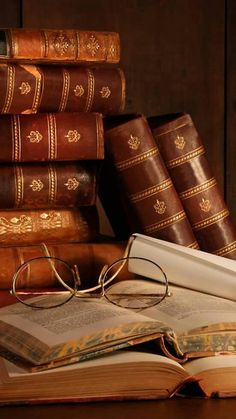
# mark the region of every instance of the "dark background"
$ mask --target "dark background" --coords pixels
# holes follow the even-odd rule
[[[236,223],[236,158],[236,138],[236,2],[232,0],[30,0],[0,0],[0,27],[9,27],[71,28],[116,31],[120,32],[122,51],[121,66],[125,72],[127,84],[127,98],[125,112],[142,112],[145,116],[184,111],[190,113],[206,147],[208,158]]]

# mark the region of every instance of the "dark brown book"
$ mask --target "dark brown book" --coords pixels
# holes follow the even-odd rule
[[[97,113],[88,113],[78,112],[72,113],[47,113],[27,115],[21,115],[17,114],[11,115],[0,115],[0,162],[25,162],[85,160],[94,160],[103,159],[104,155],[104,139],[102,115]]]
[[[144,234],[190,247],[198,247],[197,243],[186,215],[180,200],[166,169],[146,119],[142,116],[121,116],[116,118],[112,118],[106,125],[105,134],[105,143],[107,151],[107,158],[110,158],[116,170],[125,200],[128,204],[129,218],[132,222],[132,227],[133,232],[139,232]],[[112,197],[108,196],[108,200],[112,201]],[[103,202],[104,210],[106,205]]]
[[[99,275],[104,265],[108,265],[124,255],[126,244],[121,242],[116,242],[111,242],[70,243],[57,243],[53,245],[48,245],[48,249],[51,256],[62,259],[72,267],[77,264],[81,281],[81,286],[87,288],[96,285],[98,282]],[[40,245],[26,246],[0,247],[0,263],[1,267],[0,274],[0,289],[10,289],[12,286],[12,278],[18,267],[23,263],[34,258],[46,256],[42,246]],[[36,287],[54,287],[58,284],[48,265],[48,272],[41,272],[35,270],[31,272],[31,282]],[[22,288],[28,284],[26,275],[25,283],[21,283]]]
[[[186,113],[171,115],[165,115],[161,117],[153,117],[148,119],[157,143],[173,182],[185,209],[195,235],[202,250],[232,259],[236,259],[236,231],[227,206],[225,202],[217,181],[213,175],[208,159],[206,155],[205,148],[190,115]]]
[[[71,63],[86,62],[96,62],[117,63],[120,59],[120,41],[119,34],[115,32],[94,31],[73,29],[60,29],[22,28],[5,28],[0,30],[0,61],[11,61],[53,63],[67,62]]]
[[[41,210],[37,209],[31,210],[12,210],[0,211],[0,246],[20,246],[38,244],[44,242],[57,244],[61,242],[86,242],[96,240],[99,230],[99,222],[97,210],[95,206],[84,207],[68,209],[49,209]]]
[[[32,64],[26,65],[8,64],[0,64],[0,113],[22,113],[51,112],[70,112],[74,111],[95,112],[99,112],[103,114],[116,114],[123,110],[125,103],[125,79],[123,71],[119,68],[111,67],[100,67],[96,68],[81,66],[58,66],[40,65],[36,66]]]
[[[82,206],[94,205],[96,201],[98,177],[98,164],[94,161],[86,161],[82,162],[68,162],[14,164],[4,164],[0,165],[0,209],[12,209],[17,208],[21,209],[48,208]]]

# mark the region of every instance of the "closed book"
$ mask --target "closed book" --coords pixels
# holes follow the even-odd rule
[[[0,246],[18,246],[38,244],[43,242],[47,243],[74,242],[85,242],[95,240],[99,231],[99,223],[97,210],[95,206],[84,207],[68,209],[59,209],[53,210],[49,209],[41,210],[37,209],[31,210],[12,210],[0,211]]]
[[[98,282],[99,275],[104,265],[109,265],[117,259],[123,256],[125,249],[125,242],[102,242],[77,243],[57,243],[47,246],[51,256],[61,259],[68,263],[72,267],[77,264],[79,272],[82,287],[87,288],[96,285]],[[0,289],[10,289],[12,286],[12,278],[18,267],[23,263],[35,258],[46,256],[43,246],[39,245],[20,246],[0,247],[0,263],[1,267],[0,276]],[[58,283],[49,264],[48,271],[33,270],[31,273],[31,283],[36,287],[56,287]],[[28,286],[27,275],[25,275],[25,282],[21,281],[21,286],[24,287]]]
[[[115,32],[68,29],[14,28],[0,29],[0,61],[14,61],[52,63],[69,62],[67,63],[88,62],[96,62],[117,63],[120,59],[120,41],[119,34]]]
[[[193,231],[202,250],[232,259],[236,259],[236,230],[225,202],[217,181],[214,176],[207,157],[204,145],[192,120],[191,116],[186,113],[171,115],[166,115],[162,117],[153,117],[149,119],[150,126],[152,127],[153,133],[170,175],[191,223]]]
[[[102,115],[97,113],[87,113],[79,112],[69,113],[47,113],[27,115],[13,114],[15,115],[0,115],[0,162],[30,162],[84,160],[94,160],[103,159],[104,155],[104,139]]]
[[[94,205],[96,201],[98,177],[98,169],[97,162],[91,161],[86,161],[82,162],[61,162],[45,163],[5,164],[0,165],[0,209],[12,209],[16,208],[23,209],[67,207]]]
[[[133,232],[142,232],[148,235],[177,243],[191,247],[198,247],[197,243],[186,215],[180,200],[166,169],[161,156],[146,119],[142,116],[120,116],[112,118],[106,126],[105,133],[105,141],[108,157],[112,161],[118,175],[123,194],[126,196],[125,201],[128,203]],[[108,199],[112,200],[109,195]],[[107,205],[103,205],[105,209]]]
[[[26,65],[4,63],[0,65],[0,113],[22,113],[51,112],[62,112],[83,111],[88,112],[95,111],[104,114],[116,114],[123,110],[125,102],[125,79],[123,71],[119,68],[111,67],[99,67],[95,68],[82,66],[67,66],[45,65],[37,66],[32,64]]]

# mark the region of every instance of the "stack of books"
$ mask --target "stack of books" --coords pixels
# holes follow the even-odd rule
[[[121,246],[114,244],[109,253],[104,246],[95,243],[99,234],[99,218],[96,205],[98,181],[101,163],[104,158],[104,142],[103,115],[121,113],[125,102],[125,78],[121,68],[117,67],[120,59],[120,41],[118,33],[69,30],[56,30],[22,29],[0,30],[0,146],[1,150],[0,161],[0,258],[3,269],[1,273],[0,288],[10,288],[12,277],[17,266],[28,259],[44,255],[40,246],[42,242],[48,244],[51,255],[62,258],[72,265],[84,263],[83,271],[91,278],[91,270],[87,269],[93,255],[100,255],[99,270],[107,255],[121,254]]]

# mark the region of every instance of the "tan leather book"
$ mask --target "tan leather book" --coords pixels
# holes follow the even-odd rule
[[[126,244],[123,242],[101,242],[79,243],[68,243],[57,243],[53,245],[48,245],[48,249],[51,256],[59,258],[65,261],[71,266],[77,265],[79,271],[81,282],[81,286],[87,288],[96,285],[98,282],[99,275],[104,265],[108,265],[123,256]],[[0,274],[0,289],[10,289],[12,286],[12,278],[18,267],[23,263],[34,258],[46,256],[42,246],[39,245],[0,247],[0,263],[1,267]],[[31,283],[36,287],[52,287],[58,284],[49,266],[48,272],[42,272],[33,270],[31,278]],[[26,277],[26,282],[21,284],[23,288],[28,284]]]
[[[123,110],[125,103],[125,79],[123,71],[119,68],[111,67],[99,67],[95,68],[82,66],[73,66],[39,65],[37,66],[32,64],[26,65],[4,63],[0,65],[0,113],[22,113],[51,112],[73,112],[71,111],[99,112],[103,114],[116,114]]]
[[[17,208],[21,209],[48,208],[95,205],[97,193],[98,167],[97,162],[93,161],[85,161],[83,162],[65,162],[16,164],[4,164],[0,165],[0,209],[12,209]]]
[[[83,160],[96,160],[104,158],[104,136],[102,115],[98,113],[70,112],[64,112],[62,113],[47,113],[27,115],[14,114],[12,115],[0,115],[0,162],[33,162]]]
[[[108,157],[113,163],[118,175],[121,188],[125,196],[125,200],[128,204],[129,218],[132,219],[132,232],[138,232],[190,247],[198,248],[198,246],[185,212],[177,193],[166,169],[152,133],[144,116],[132,116],[130,117],[126,115],[111,119],[106,125],[105,134],[105,141]],[[105,211],[107,206],[103,203]],[[112,201],[111,196],[107,198]]]
[[[56,244],[62,242],[88,242],[96,239],[99,231],[99,223],[97,210],[95,206],[84,207],[69,209],[49,209],[41,210],[37,209],[31,210],[12,210],[0,211],[0,246],[18,246],[38,244],[43,242]]]
[[[90,62],[96,62],[117,63],[120,59],[120,41],[119,34],[115,32],[111,32],[70,29],[13,28],[0,29],[0,60],[5,61],[24,61],[49,63],[54,63],[67,62],[71,63]]]
[[[166,115],[162,117],[153,117],[149,119],[150,126],[152,127],[153,133],[170,175],[191,223],[195,235],[202,250],[232,259],[236,259],[236,231],[227,206],[223,198],[223,195],[215,178],[206,155],[205,148],[190,115],[186,113],[171,115]]]

